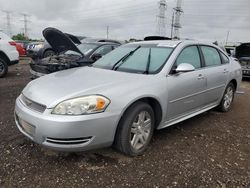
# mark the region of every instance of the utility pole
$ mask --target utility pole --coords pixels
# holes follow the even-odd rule
[[[28,22],[30,22],[30,20],[28,20],[28,17],[30,17],[30,15],[24,13],[20,14],[23,16],[23,20],[20,20],[24,22],[24,36],[27,37],[28,37],[28,30],[29,30],[28,26]]]
[[[180,37],[179,29],[181,28],[180,19],[181,14],[183,13],[182,6],[182,0],[177,0],[177,5],[174,9],[175,13],[175,20],[173,25],[174,29],[174,38],[175,38],[179,39]]]
[[[107,26],[106,33],[107,39],[109,39],[109,26]]]
[[[227,45],[230,32],[229,30],[227,33],[226,41],[226,45]]]
[[[172,16],[171,29],[171,40],[173,37],[173,32],[174,22],[174,18],[175,12],[174,10]]]
[[[3,11],[6,15],[6,28],[7,34],[11,37],[12,37],[11,24],[11,11],[6,10],[2,10],[2,13]]]
[[[166,0],[161,0],[158,2],[159,6],[159,12],[157,16],[157,34],[160,36],[165,36],[166,34],[166,18],[165,14],[167,9],[167,5]]]

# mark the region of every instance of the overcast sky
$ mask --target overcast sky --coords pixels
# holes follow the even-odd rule
[[[157,21],[156,16],[158,12],[158,0],[21,0],[0,0],[1,5],[0,9],[12,11],[11,18],[11,23],[12,33],[16,34],[23,31],[23,25],[21,13],[26,13],[30,15],[28,24],[29,28],[29,36],[33,38],[41,38],[43,29],[50,26],[58,28],[63,31],[79,35],[98,37],[106,37],[106,27],[109,26],[109,34],[110,38],[118,39],[141,38],[148,35],[155,35],[156,31]],[[182,28],[180,31],[181,38],[186,38],[210,40],[217,40],[223,42],[226,40],[227,32],[230,31],[229,37],[229,41],[250,41],[250,0],[183,0],[183,8],[184,12],[181,17]],[[166,23],[166,35],[170,37],[172,11],[176,4],[176,0],[167,0]],[[0,28],[6,30],[6,14],[0,11]]]

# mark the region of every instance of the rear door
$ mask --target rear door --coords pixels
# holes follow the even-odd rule
[[[175,63],[172,69],[175,69],[179,64],[184,63],[189,63],[195,67],[195,71],[183,73],[174,73],[169,75],[167,79],[168,95],[167,117],[167,121],[175,119],[188,114],[204,106],[204,99],[206,87],[206,82],[205,71],[202,67],[202,63],[200,54],[197,46],[188,46],[182,50],[177,58]]]
[[[201,51],[202,55],[206,68],[205,67],[206,73],[207,83],[206,98],[206,102],[207,104],[218,103],[223,94],[228,80],[229,74],[229,61],[228,57],[217,49],[211,46],[200,46]]]

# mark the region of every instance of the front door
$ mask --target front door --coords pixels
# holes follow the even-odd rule
[[[167,77],[168,96],[167,117],[167,121],[176,119],[189,113],[199,108],[204,106],[204,98],[206,87],[206,78],[205,71],[202,67],[200,54],[197,46],[190,46],[183,49],[179,55],[173,67],[177,67],[180,63],[188,63],[194,66],[195,70],[191,72],[171,74]]]

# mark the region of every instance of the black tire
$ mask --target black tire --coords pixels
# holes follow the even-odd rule
[[[0,78],[2,78],[7,74],[8,70],[8,65],[5,59],[1,57],[0,58]]]
[[[233,83],[231,81],[227,86],[225,90],[221,101],[218,107],[218,110],[222,112],[228,112],[231,108],[234,98],[235,91],[235,87]],[[231,90],[232,92],[232,98],[230,104],[231,105],[226,105],[226,97],[227,93]]]
[[[46,50],[43,54],[43,58],[49,57],[55,55],[55,52],[52,50]]]
[[[149,104],[142,102],[138,102],[134,104],[125,112],[125,113],[119,123],[116,134],[114,145],[115,148],[125,154],[131,156],[137,156],[143,154],[143,153],[147,148],[149,144],[153,134],[155,123],[154,113],[151,106]],[[136,151],[132,146],[132,140],[131,134],[134,134],[130,131],[132,131],[132,125],[136,119],[141,113],[145,113],[145,116],[150,116],[151,120],[151,127],[147,130],[150,130],[144,145]],[[132,135],[135,136],[135,135],[136,134]],[[139,123],[139,118],[138,121]]]

